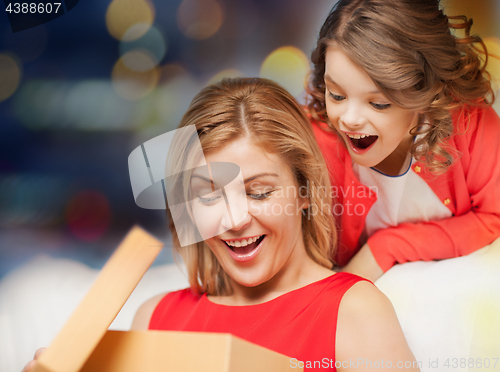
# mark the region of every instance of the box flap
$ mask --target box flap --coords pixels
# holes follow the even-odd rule
[[[89,291],[49,347],[39,358],[32,372],[78,372],[104,335],[118,313],[142,277],[163,247],[163,243],[149,234],[138,226],[132,228],[120,245],[107,262]]]

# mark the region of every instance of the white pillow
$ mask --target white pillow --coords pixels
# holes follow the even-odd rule
[[[394,266],[375,283],[392,301],[410,347],[416,359],[422,362],[421,372],[451,371],[455,372],[476,370],[493,371],[500,371],[500,238],[493,243],[467,256],[447,260],[428,262],[415,262]],[[488,362],[490,367],[486,368]]]

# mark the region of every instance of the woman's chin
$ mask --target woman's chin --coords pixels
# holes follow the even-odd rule
[[[230,272],[229,275],[232,281],[239,286],[249,288],[255,288],[265,283],[269,280],[265,275],[256,273],[252,269],[252,272]]]

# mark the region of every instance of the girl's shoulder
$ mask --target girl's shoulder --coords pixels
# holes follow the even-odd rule
[[[463,106],[451,112],[454,128],[454,134],[457,135],[474,133],[478,130],[485,128],[487,128],[491,130],[500,132],[500,119],[495,109],[491,106]]]
[[[334,145],[343,144],[341,139],[334,129],[330,128],[327,123],[315,119],[309,116],[310,122],[315,136],[320,146],[324,145],[328,146],[329,145]]]

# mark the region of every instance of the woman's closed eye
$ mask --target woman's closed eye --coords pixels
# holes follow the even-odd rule
[[[220,193],[213,193],[211,194],[206,195],[200,196],[202,195],[197,196],[198,200],[198,202],[204,205],[206,205],[208,206],[216,204],[222,197]]]
[[[273,190],[263,193],[247,193],[247,196],[255,200],[264,200],[268,198],[275,190]]]
[[[213,205],[217,203],[217,202],[223,198],[220,194],[211,194],[213,195],[209,195],[199,196],[197,197],[199,202],[200,203],[207,206]],[[263,193],[247,193],[247,196],[252,199],[257,201],[264,200],[270,197],[270,195],[276,190],[271,190],[271,191]]]

